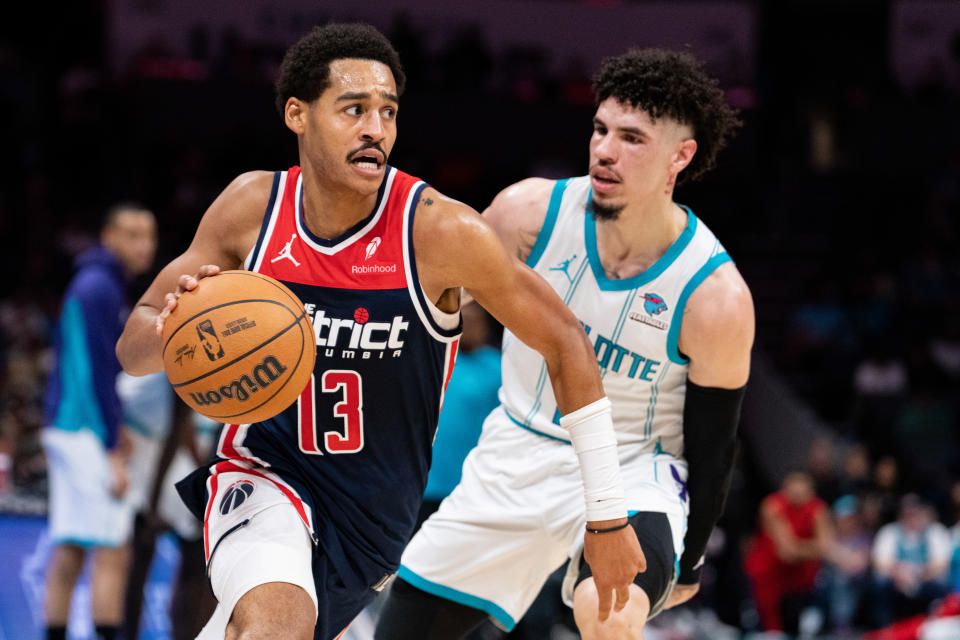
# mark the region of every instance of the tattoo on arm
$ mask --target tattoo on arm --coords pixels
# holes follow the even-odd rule
[[[428,197],[423,197],[425,198],[421,198],[420,202],[426,205],[426,206],[430,206],[434,203],[433,199],[432,199]]]

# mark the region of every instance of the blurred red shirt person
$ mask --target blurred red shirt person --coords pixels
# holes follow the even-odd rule
[[[794,471],[787,474],[780,490],[766,497],[760,505],[758,531],[751,541],[745,559],[745,570],[750,580],[762,630],[792,630],[784,627],[795,627],[796,619],[785,619],[785,608],[792,608],[786,618],[795,618],[803,599],[812,592],[821,561],[826,555],[832,533],[827,505],[815,493],[812,478],[804,471]],[[796,607],[783,607],[789,603]]]

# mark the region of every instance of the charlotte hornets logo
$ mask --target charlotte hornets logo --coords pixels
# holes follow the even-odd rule
[[[654,293],[643,293],[644,305],[644,310],[651,315],[658,315],[662,312],[667,310],[668,308],[662,297]]]
[[[649,325],[662,330],[667,329],[668,323],[656,317],[669,308],[661,295],[654,293],[645,293],[637,297],[642,303],[644,314],[637,311],[632,311],[628,314],[630,319]]]
[[[226,515],[244,503],[252,494],[256,486],[250,480],[241,480],[228,487],[220,502],[219,511],[221,515]]]

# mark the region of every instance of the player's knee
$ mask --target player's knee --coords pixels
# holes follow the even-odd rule
[[[619,612],[611,610],[609,617],[602,623],[599,618],[599,598],[593,579],[589,578],[578,584],[574,593],[574,617],[583,640],[642,640],[644,627],[650,607],[646,593],[636,585],[630,585],[630,599],[625,607]]]
[[[300,587],[292,584],[276,582],[259,585],[242,596],[235,606],[227,626],[225,640],[264,640],[280,638],[295,640],[313,640],[316,612],[312,598]]]
[[[85,558],[85,553],[82,547],[66,544],[56,547],[48,571],[48,575],[53,579],[60,581],[71,582],[75,582],[82,570]]]

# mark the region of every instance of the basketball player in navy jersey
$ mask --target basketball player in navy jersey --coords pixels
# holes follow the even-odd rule
[[[738,122],[716,85],[691,56],[655,49],[630,52],[605,60],[593,83],[597,104],[589,146],[590,174],[557,181],[532,178],[506,188],[483,213],[511,252],[544,277],[583,324],[594,345],[606,392],[611,401],[629,514],[645,556],[647,570],[637,574],[628,605],[606,619],[597,615],[596,567],[581,561],[580,542],[584,514],[574,507],[579,485],[574,452],[557,416],[558,405],[542,383],[543,359],[507,328],[503,343],[501,404],[485,421],[480,441],[465,462],[461,482],[411,540],[375,632],[377,640],[451,640],[461,637],[488,615],[508,630],[524,615],[550,574],[570,558],[563,591],[584,640],[640,639],[649,617],[694,595],[708,536],[721,512],[732,466],[736,427],[749,369],[755,319],[749,290],[721,243],[693,211],[673,201],[674,185],[707,172]]]
[[[287,127],[298,136],[300,165],[280,172],[250,172],[237,177],[207,210],[188,249],[163,269],[138,304],[116,348],[125,370],[137,376],[162,369],[160,331],[178,298],[221,269],[247,268],[282,280],[301,298],[313,322],[318,350],[313,378],[296,403],[276,417],[257,424],[224,425],[214,460],[180,483],[181,496],[204,521],[208,571],[220,605],[199,638],[335,638],[393,575],[414,526],[425,483],[444,387],[452,372],[460,330],[459,291],[462,286],[503,324],[543,355],[560,412],[580,460],[588,526],[604,534],[586,534],[586,553],[599,589],[598,616],[626,606],[632,577],[644,568],[643,554],[627,521],[611,419],[592,348],[575,317],[541,278],[508,253],[490,227],[477,213],[386,163],[397,136],[398,98],[405,85],[397,54],[381,34],[365,25],[330,25],[315,29],[286,52],[277,84],[277,105]]]

